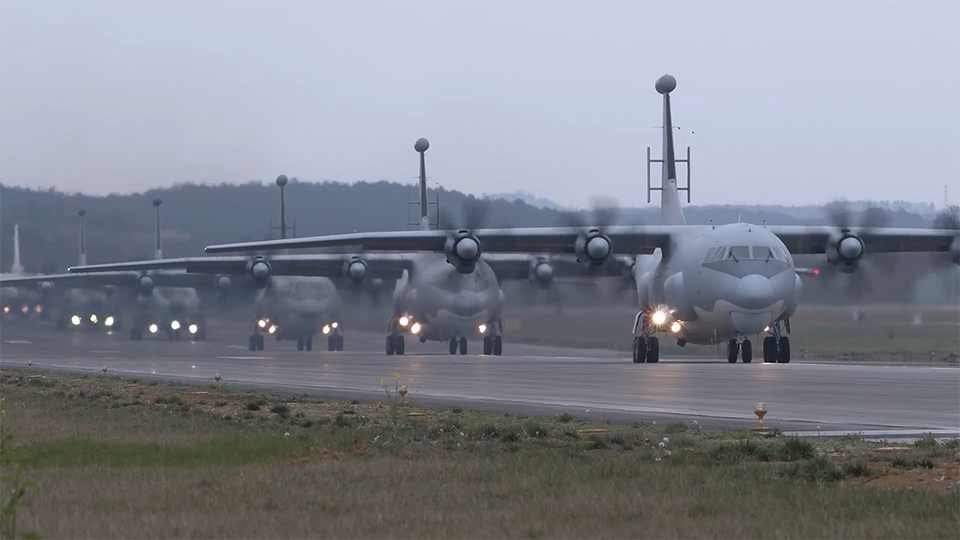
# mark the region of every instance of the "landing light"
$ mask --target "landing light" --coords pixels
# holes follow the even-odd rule
[[[104,325],[108,327],[112,327],[114,325],[115,321],[114,317],[112,316],[108,316],[104,321]]]
[[[43,306],[38,304],[39,305],[36,305],[34,309],[36,313],[42,313],[43,311]]]
[[[766,326],[763,331],[765,332],[769,332],[770,331],[770,327],[768,326]]]
[[[175,320],[170,323],[171,330],[179,330],[181,326],[179,322],[180,321]]]
[[[325,335],[330,333],[331,329],[330,325],[325,325],[322,329],[323,334],[325,334]]]
[[[3,312],[4,314],[8,314],[10,311],[10,310],[9,306],[3,306]]]
[[[665,322],[666,318],[666,314],[662,311],[658,311],[653,314],[652,319],[654,324],[661,325]]]
[[[411,327],[411,332],[414,334],[418,334],[421,328],[419,324],[420,323],[414,323]]]
[[[151,333],[155,333],[157,332],[159,328],[157,324],[150,324],[149,328],[148,328]]]
[[[410,321],[408,317],[404,316],[401,316],[399,320],[399,324],[404,327],[408,325]]]
[[[261,328],[265,328],[267,324],[267,320],[264,319],[260,319],[257,324]]]
[[[71,323],[75,326],[79,326],[81,322],[81,318],[77,315],[75,315],[71,317]]]
[[[478,328],[478,329],[480,333],[485,333],[487,329],[487,326],[484,324],[480,324]]]
[[[98,320],[97,316],[95,314],[91,314],[89,318],[90,322],[96,324]]]
[[[25,314],[27,314],[29,311],[29,306],[25,305],[21,307],[21,312]]]
[[[271,325],[268,330],[268,333],[273,334],[277,331],[278,327],[275,325]]]
[[[338,328],[338,324],[339,323],[335,322],[333,323],[332,323],[331,327],[335,329]]]
[[[198,326],[196,324],[192,324],[188,327],[188,331],[192,334],[196,334],[198,330]]]
[[[675,333],[679,332],[681,330],[681,326],[680,322],[673,322],[671,326],[671,331]]]

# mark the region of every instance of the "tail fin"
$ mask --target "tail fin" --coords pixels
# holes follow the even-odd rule
[[[663,94],[663,127],[661,197],[661,225],[686,225],[681,206],[678,189],[671,108],[670,103],[670,94],[676,87],[676,79],[667,73],[658,79],[655,86],[658,93]]]
[[[415,142],[415,149],[420,155],[420,162],[419,185],[418,189],[420,212],[420,219],[418,225],[421,230],[430,230],[429,219],[429,211],[427,199],[427,190],[425,166],[425,153],[429,147],[428,139],[420,138]]]
[[[20,252],[18,223],[14,225],[14,248],[13,261],[11,269],[11,274],[24,274],[24,269],[21,263]]]
[[[78,213],[79,219],[79,265],[83,266],[87,265],[87,256],[85,248],[85,217],[86,211],[81,209]]]

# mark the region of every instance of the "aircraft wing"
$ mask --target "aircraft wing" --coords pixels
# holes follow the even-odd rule
[[[223,253],[253,250],[272,251],[286,249],[300,249],[342,246],[357,246],[369,251],[425,251],[442,252],[449,236],[454,231],[398,231],[394,232],[359,233],[208,246],[205,250],[210,253]],[[550,227],[546,228],[480,229],[471,231],[479,241],[484,253],[523,253],[574,254],[575,241],[585,231],[572,227]],[[858,233],[868,253],[918,252],[949,252],[960,248],[957,231],[944,229],[877,228]],[[650,254],[656,248],[665,246],[673,235],[701,234],[711,229],[710,226],[658,226],[618,226],[604,227],[600,230],[610,239],[614,253],[620,255]],[[766,228],[778,236],[793,255],[825,253],[829,239],[839,231],[832,227],[800,226],[770,226]]]
[[[631,257],[616,257],[615,264],[606,264],[590,272],[586,271],[585,265],[578,262],[575,257],[566,255],[546,256],[548,255],[485,253],[482,258],[492,269],[500,280],[520,280],[529,279],[532,267],[542,261],[548,263],[552,269],[554,278],[587,277],[621,277],[628,274],[633,262]]]
[[[37,287],[43,283],[50,283],[61,288],[93,289],[110,286],[137,286],[141,272],[133,271],[99,271],[85,274],[76,273],[45,275],[41,275],[0,280],[0,285],[18,287]],[[161,287],[176,287],[193,288],[205,285],[213,285],[213,282],[205,283],[200,276],[187,274],[183,272],[157,272],[150,274],[156,286]]]
[[[347,246],[355,246],[366,251],[419,251],[442,252],[448,237],[453,231],[417,231],[358,233],[207,246],[206,253],[226,253],[246,251],[269,251]],[[544,228],[478,229],[471,231],[480,241],[483,251],[487,253],[520,253],[575,254],[574,243],[585,230],[575,227],[548,227]],[[602,228],[603,233],[610,237],[616,254],[648,254],[665,245],[673,234],[708,230],[710,226],[612,226]]]
[[[957,246],[958,231],[945,229],[883,228],[877,228],[861,232],[854,231],[862,241],[865,253],[944,252],[949,252]],[[800,226],[770,226],[766,228],[776,234],[785,245],[792,255],[823,254],[831,236],[839,233],[834,227]]]
[[[408,269],[412,263],[410,255],[398,253],[367,253],[358,255],[336,254],[285,255],[262,257],[270,266],[270,275],[305,276],[315,276],[333,278],[345,277],[346,265],[358,258],[367,263],[370,277],[397,279],[401,276],[404,269]],[[184,271],[187,275],[248,275],[255,258],[248,256],[217,256],[215,257],[192,257],[70,267],[70,272],[81,274],[93,272],[142,271],[176,269]]]

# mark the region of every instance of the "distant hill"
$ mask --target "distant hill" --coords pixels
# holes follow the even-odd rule
[[[520,201],[535,207],[558,210],[565,210],[565,207],[547,198],[543,198],[526,192],[519,191],[511,193],[485,194],[482,197],[490,200],[503,199],[507,201]]]
[[[244,184],[199,185],[186,184],[127,195],[94,196],[0,185],[0,268],[7,270],[11,265],[13,225],[19,223],[23,265],[27,272],[55,272],[77,263],[78,209],[86,209],[88,262],[94,263],[151,258],[153,248],[154,198],[160,196],[165,256],[201,255],[208,244],[257,240],[271,237],[270,223],[279,224],[278,189],[271,183],[249,182]],[[345,184],[332,182],[316,183],[293,181],[286,188],[288,222],[299,236],[411,228],[417,217],[415,186],[386,182]],[[760,224],[781,225],[826,224],[823,209],[807,208],[801,213],[796,209],[760,206],[691,206],[684,208],[689,224],[731,223],[740,220]],[[541,205],[550,201],[519,192],[514,200],[505,200],[513,195],[498,196],[491,202],[486,227],[510,226],[515,227],[550,226],[561,223],[562,211]],[[460,192],[440,189],[429,192],[431,201],[439,195],[441,214],[460,215],[464,201],[477,198]],[[617,221],[622,224],[650,224],[659,223],[659,206],[621,209]],[[890,227],[928,227],[931,221],[929,217],[900,210],[890,214]],[[441,223],[444,228],[456,223]]]

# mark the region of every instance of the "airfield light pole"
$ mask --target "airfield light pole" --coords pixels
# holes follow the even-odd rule
[[[86,210],[82,209],[78,211],[80,229],[79,227],[80,254],[79,252],[80,265],[87,265],[87,259],[85,249],[85,229],[84,231],[85,222],[84,224],[85,218]]]
[[[161,198],[155,198],[152,203],[156,210],[156,219],[155,242],[155,259],[162,259],[161,237],[160,220],[160,207],[163,202]]]
[[[286,175],[280,174],[276,180],[276,184],[280,189],[280,229],[281,239],[286,239],[285,203],[285,193],[284,189],[288,182],[288,179]]]

